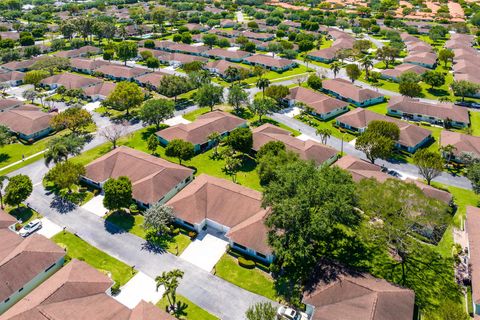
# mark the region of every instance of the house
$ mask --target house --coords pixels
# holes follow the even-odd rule
[[[391,80],[397,82],[398,82],[401,75],[407,72],[412,72],[420,76],[424,74],[426,72],[430,70],[426,68],[418,65],[408,63],[404,63],[399,65],[392,69],[386,69],[381,71],[381,78]]]
[[[329,165],[337,159],[338,151],[330,147],[309,139],[304,141],[292,136],[290,132],[286,130],[268,123],[267,123],[253,129],[253,150],[257,152],[263,146],[269,142],[274,141],[278,141],[284,143],[286,149],[295,153],[298,154],[301,159],[314,161],[316,165]]]
[[[258,65],[271,70],[278,72],[282,72],[293,68],[297,66],[296,62],[292,60],[281,58],[276,57],[276,58],[261,54],[255,54],[257,55],[250,56],[244,59],[245,63],[253,65]]]
[[[50,125],[50,122],[56,113],[48,113],[41,111],[38,107],[30,105],[25,105],[20,107],[2,112],[0,114],[0,124],[5,125],[22,140],[29,141],[37,140],[50,134],[53,130]]]
[[[170,46],[175,44],[175,42],[171,41],[157,40],[153,40],[154,44],[154,49],[159,49],[163,50],[169,47]],[[138,42],[139,45],[144,46],[146,40],[143,40]]]
[[[200,45],[201,46],[195,45],[194,45],[175,43],[177,44],[170,45],[166,48],[163,49],[170,52],[175,52],[179,53],[190,54],[200,56],[205,52],[209,50],[209,47]]]
[[[39,56],[27,60],[19,61],[11,61],[7,63],[0,65],[1,68],[5,70],[14,71],[19,71],[24,72],[28,70],[33,64],[39,60],[43,59],[43,56]]]
[[[354,181],[358,182],[364,179],[370,179],[372,178],[381,183],[385,182],[388,179],[395,179],[395,177],[384,172],[381,167],[361,159],[348,155],[344,155],[333,164],[340,168],[346,170],[351,174]],[[430,186],[417,180],[408,178],[404,181],[415,184],[424,194],[426,196],[438,200],[448,205],[452,205],[453,197],[449,192]]]
[[[120,146],[99,158],[93,161],[86,166],[86,173],[82,180],[98,188],[102,188],[104,183],[111,178],[115,179],[121,176],[125,176],[129,178],[132,183],[132,191],[133,197],[141,207],[147,207],[151,204],[158,202],[165,203],[193,179],[193,170],[143,152],[123,146]]]
[[[10,86],[18,86],[22,84],[25,76],[25,73],[17,71],[6,71],[5,69],[5,72],[0,71],[0,83],[5,83],[9,85]]]
[[[234,68],[240,70],[238,71],[243,70],[248,72],[250,71],[246,68],[240,66],[240,65],[224,60],[213,60],[215,61],[211,61],[204,65],[204,68],[210,71],[211,72],[216,74],[225,79],[228,78],[227,73],[228,68]],[[238,80],[238,78],[236,79],[227,79],[231,81],[234,80]]]
[[[480,244],[480,234],[478,231],[480,228],[480,208],[471,206],[467,206],[466,211],[466,229],[468,237],[468,247],[466,251],[468,252],[468,267],[471,278],[472,299],[473,307],[474,319],[477,319],[480,315]]]
[[[433,69],[436,67],[437,60],[437,56],[435,53],[422,51],[410,55],[405,58],[404,58],[403,62],[408,63],[415,64],[426,68]]]
[[[175,318],[154,305],[141,300],[133,309],[129,309],[110,295],[110,289],[114,283],[109,276],[95,269],[85,262],[74,259],[32,291],[4,314],[0,316],[0,319],[5,320],[33,319],[38,320],[90,319],[101,320],[174,320]]]
[[[381,94],[372,90],[364,88],[357,86],[345,79],[336,78],[334,79],[327,79],[322,82],[322,90],[327,93],[332,95],[339,99],[346,101],[358,107],[365,107],[377,104],[385,101],[385,97]]]
[[[91,74],[98,68],[105,65],[109,65],[111,63],[110,62],[103,60],[96,60],[80,58],[73,58],[71,59],[70,60],[70,68],[74,71],[83,73],[87,74]]]
[[[211,133],[218,132],[223,137],[227,136],[233,130],[240,127],[247,127],[247,122],[243,119],[236,116],[230,113],[221,111],[211,111],[200,116],[194,121],[187,124],[178,124],[159,131],[156,134],[162,145],[166,146],[172,139],[181,139],[190,142],[194,145],[195,152],[202,152],[207,150],[215,145],[208,138]]]
[[[138,84],[144,87],[150,88],[154,90],[157,90],[160,84],[160,82],[161,78],[169,74],[160,71],[156,71],[138,76],[134,79]]]
[[[87,77],[80,75],[67,72],[65,73],[57,74],[46,78],[40,81],[40,85],[45,86],[51,89],[55,89],[62,86],[68,89],[80,89],[89,87],[97,84],[102,82],[102,80],[97,78]]]
[[[390,99],[387,109],[387,114],[393,116],[402,118],[413,121],[423,121],[442,126],[449,125],[458,128],[464,128],[469,126],[470,122],[468,109],[457,106],[451,103],[437,103],[433,104],[420,101],[419,100],[402,96],[395,96]]]
[[[103,74],[107,78],[117,81],[134,81],[134,78],[147,73],[152,72],[147,69],[140,68],[136,67],[132,67],[124,66],[113,64],[103,65],[96,69],[96,72]]]
[[[25,103],[24,102],[16,99],[10,98],[1,98],[0,101],[0,112],[4,112],[21,106]]]
[[[321,62],[325,63],[329,63],[333,62],[336,58],[337,54],[337,50],[335,48],[329,47],[331,48],[327,48],[318,50],[311,51],[307,53],[307,57],[311,59],[312,60]]]
[[[202,54],[205,56],[214,59],[222,59],[227,60],[233,62],[240,62],[247,57],[253,55],[250,53],[245,51],[239,50],[233,51],[219,48],[215,48],[207,51]]]
[[[271,248],[267,245],[267,228],[263,222],[270,210],[262,208],[262,196],[261,192],[244,187],[230,181],[210,176],[202,173],[191,183],[165,204],[173,208],[176,222],[189,229],[199,232],[206,226],[214,229],[224,234],[229,241],[232,248],[269,264],[273,259]]]
[[[363,273],[340,271],[338,267],[334,267],[332,271],[318,271],[319,273],[326,274],[322,279],[328,279],[318,281],[304,292],[303,298],[303,302],[306,306],[306,313],[310,315],[310,320],[344,320],[351,319],[374,320],[410,320],[414,319],[415,300],[415,294],[413,290],[400,287],[390,283],[383,279],[376,278],[369,274]]]
[[[196,23],[188,23],[184,26],[187,27],[189,31],[205,32],[209,30],[209,27],[207,26]]]
[[[454,147],[453,153],[450,157],[450,160],[461,163],[462,161],[462,155],[467,154],[471,155],[473,158],[480,159],[480,137],[468,135],[457,132],[445,130],[441,130],[440,143],[441,147],[445,147],[449,145]],[[443,153],[444,157],[450,156],[444,153]]]
[[[192,55],[181,53],[172,53],[164,52],[166,53],[157,57],[157,58],[161,63],[176,67],[182,66],[184,64],[189,63],[194,61],[207,62],[208,60],[209,59],[203,57]]]
[[[432,135],[431,131],[409,123],[405,121],[396,120],[390,117],[379,114],[369,110],[361,109],[354,109],[336,119],[336,124],[341,127],[354,132],[363,133],[367,128],[369,123],[374,120],[394,123],[400,128],[400,135],[399,139],[396,143],[396,148],[412,153],[416,152],[419,148],[428,144],[432,139]]]
[[[72,50],[60,51],[56,53],[52,54],[57,57],[70,58],[83,57],[91,55],[95,55],[100,54],[102,50],[100,48],[92,46],[87,45],[77,49]]]
[[[116,84],[113,82],[106,81],[102,81],[94,85],[83,89],[84,96],[88,98],[92,101],[105,100],[115,88]]]
[[[230,28],[234,27],[236,22],[234,20],[230,19],[221,19],[220,23],[220,27],[223,28]]]
[[[323,120],[326,120],[336,116],[349,110],[348,103],[331,97],[309,89],[302,87],[296,87],[290,89],[290,93],[284,99],[288,101],[290,108],[300,103],[305,105],[313,109],[313,115]]]
[[[23,238],[8,227],[16,223],[16,219],[12,216],[0,209],[0,311],[0,315],[29,293],[37,286],[49,277],[63,265],[65,253],[64,249],[59,246],[52,241],[39,234],[33,234],[26,238]]]
[[[20,33],[15,31],[2,31],[4,32],[0,32],[0,38],[3,39],[10,39],[16,41],[18,41],[20,38]]]

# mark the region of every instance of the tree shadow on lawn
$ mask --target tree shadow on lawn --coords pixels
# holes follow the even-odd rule
[[[161,130],[168,128],[169,126],[165,124],[161,124],[159,129],[155,129],[157,128],[154,126],[147,127],[141,134],[141,139],[145,141],[147,141],[151,135]]]
[[[36,214],[31,208],[22,206],[11,210],[9,213],[13,216],[18,220],[20,220],[23,222],[30,220]]]
[[[154,231],[149,231],[146,236],[146,242],[142,245],[142,249],[150,252],[159,253],[164,253],[166,252],[169,245],[175,241],[173,237],[171,235],[165,234],[158,234]]]
[[[104,225],[106,230],[110,233],[119,233],[128,232],[132,229],[135,224],[135,218],[130,214],[122,210],[117,210],[106,217]]]
[[[6,153],[0,153],[0,163],[2,163],[7,161],[12,157]]]
[[[446,96],[450,96],[450,93],[446,90],[442,89],[428,88],[427,91],[429,93],[433,95],[433,96],[442,97]]]

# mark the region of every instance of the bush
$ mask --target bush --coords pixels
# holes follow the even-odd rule
[[[180,233],[180,229],[178,228],[172,228],[171,231],[171,235],[174,236],[179,235]]]
[[[111,295],[114,296],[115,296],[119,294],[121,290],[120,291],[120,287],[119,283],[115,283],[111,288]]]
[[[194,231],[190,231],[188,234],[189,237],[193,240],[197,235],[198,234]]]
[[[251,269],[255,268],[255,262],[249,259],[247,259],[243,257],[238,257],[238,264],[242,267],[246,268],[247,269]]]

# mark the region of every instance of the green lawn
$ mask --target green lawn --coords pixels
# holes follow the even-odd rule
[[[204,108],[199,108],[183,115],[181,116],[185,119],[193,122],[194,121],[195,121],[197,117],[210,111],[210,108],[208,107],[202,107]]]
[[[15,162],[22,160],[22,155],[28,157],[46,149],[48,142],[53,138],[53,134],[36,142],[32,144],[26,144],[19,142],[11,144],[6,145],[0,148],[0,168],[8,165]]]
[[[39,213],[23,204],[22,204],[18,207],[6,207],[6,212],[10,214],[16,218],[17,220],[21,220],[22,221],[21,225],[23,226],[24,225],[35,219],[39,219],[43,217],[39,214]]]
[[[271,82],[280,81],[286,80],[286,78],[297,77],[295,76],[303,75],[307,75],[308,70],[307,70],[306,66],[302,65],[299,65],[298,67],[279,73],[274,71],[270,71],[265,74],[261,77],[269,79]],[[258,81],[258,77],[252,77],[247,79],[243,82],[245,82],[249,84],[254,84]]]
[[[119,212],[114,212],[107,216],[106,215],[106,220],[125,230],[144,239],[150,238],[146,231],[143,227],[144,217],[140,214],[133,215],[131,214]],[[178,247],[178,255],[182,253],[185,249],[191,242],[190,238],[186,235],[181,233],[173,237],[167,236],[158,239],[157,244],[169,252],[176,255],[177,253],[177,245]]]
[[[177,319],[194,320],[217,320],[218,318],[201,308],[183,296],[177,294],[177,302],[180,302],[180,310],[177,315]],[[158,301],[156,305],[161,309],[165,310],[169,303],[166,297]]]
[[[275,301],[278,297],[274,285],[273,279],[266,273],[256,268],[254,269],[247,269],[239,266],[236,259],[227,253],[225,253],[216,265],[215,268],[217,276],[238,286],[247,290],[266,297]]]
[[[480,111],[470,111],[470,119],[471,123],[472,135],[476,136],[480,136]]]
[[[342,139],[346,142],[351,141],[357,137],[347,132],[342,132],[334,126],[336,119],[334,118],[326,121],[322,121],[310,115],[298,115],[294,117],[294,118],[305,123],[314,128],[319,128],[328,129],[332,131],[332,136],[337,138]]]
[[[104,252],[92,246],[80,238],[68,232],[60,232],[52,238],[53,241],[67,249],[67,257],[74,258],[84,261],[93,267],[105,273],[110,273],[113,280],[121,286],[128,282],[134,275],[136,271],[126,264],[110,256]]]

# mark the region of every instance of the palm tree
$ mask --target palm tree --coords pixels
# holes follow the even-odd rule
[[[240,78],[240,71],[239,69],[235,67],[230,66],[226,69],[225,74],[226,78],[231,81],[234,81]]]
[[[457,149],[456,147],[450,144],[441,147],[440,150],[443,155],[446,159],[446,164],[448,165],[454,155],[454,153]]]
[[[3,200],[3,194],[4,182],[9,180],[9,177],[7,176],[0,176],[0,205],[1,209],[4,209]]]
[[[341,68],[341,64],[338,62],[333,62],[330,67],[330,68],[334,74],[334,78],[336,78],[337,74],[340,72]]]
[[[268,79],[264,78],[259,78],[256,84],[256,86],[257,88],[262,90],[263,97],[265,97],[265,89],[270,86],[270,81]]]
[[[365,56],[361,61],[361,65],[364,69],[366,74],[367,79],[369,75],[369,73],[370,68],[373,68],[373,61],[369,58],[371,57]]]
[[[311,61],[310,57],[306,54],[305,53],[304,60],[303,58],[305,65],[306,63],[307,72],[309,68],[309,64]]]
[[[330,139],[332,132],[330,129],[326,128],[317,128],[316,133],[316,135],[320,136],[320,137],[322,144],[326,144],[329,137]]]
[[[176,310],[176,290],[179,284],[179,279],[183,278],[184,272],[178,269],[175,269],[168,272],[163,272],[161,276],[157,276],[155,279],[156,283],[156,288],[157,292],[160,286],[164,286],[165,291],[163,297],[167,297],[169,304],[170,309]]]
[[[214,146],[214,155],[217,156],[218,156],[218,145],[220,141],[221,137],[221,135],[216,131],[214,131],[207,137],[209,141],[211,141]]]

